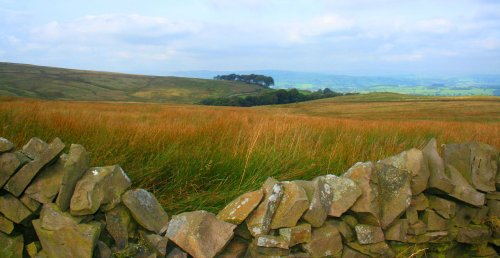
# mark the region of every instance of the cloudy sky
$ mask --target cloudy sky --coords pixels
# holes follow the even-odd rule
[[[200,70],[246,70],[269,69],[375,75],[402,74],[414,74],[429,75],[500,74],[500,0],[204,0],[105,0],[22,0],[0,0],[0,61],[25,63],[86,69],[163,75],[173,71]]]

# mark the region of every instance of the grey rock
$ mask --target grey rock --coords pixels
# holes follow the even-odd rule
[[[399,154],[383,160],[380,162],[396,167],[396,168],[410,172],[412,176],[411,181],[411,189],[414,196],[421,193],[427,188],[430,174],[429,170],[428,165],[424,157],[423,152],[417,149],[413,148]]]
[[[430,195],[428,196],[429,202],[429,206],[445,219],[450,219],[455,216],[456,206],[455,202],[450,201],[436,196]]]
[[[450,178],[447,174],[445,168],[445,164],[443,160],[440,156],[437,149],[437,142],[433,137],[429,142],[422,151],[424,156],[428,163],[430,173],[429,182],[429,188],[436,189],[446,193],[452,193],[454,186],[451,182]]]
[[[323,177],[330,188],[332,195],[331,203],[328,215],[335,217],[339,217],[350,208],[351,208],[358,198],[361,196],[362,192],[361,188],[352,180],[347,177],[338,177],[334,175],[327,175]]]
[[[459,229],[456,241],[460,243],[474,244],[478,244],[485,243],[487,242],[491,235],[491,231],[490,230],[487,226],[482,226],[476,225],[478,226],[470,226],[462,228]]]
[[[168,240],[168,238],[155,234],[146,234],[144,238],[145,239],[148,246],[153,252],[155,252],[158,257],[165,257],[166,255]]]
[[[133,221],[129,211],[125,206],[119,204],[114,208],[110,210],[105,213],[106,223],[106,229],[113,238],[118,249],[124,249],[128,244],[128,239],[134,228],[134,221]]]
[[[172,219],[169,224],[166,236],[177,245],[194,257],[213,257],[223,250],[223,249],[233,236],[233,231],[236,227],[236,225],[217,219],[214,214],[204,211],[196,211],[192,212],[186,212],[172,217]]]
[[[69,209],[72,196],[73,196],[74,190],[78,181],[89,168],[89,156],[87,152],[83,146],[76,144],[71,144],[67,159],[64,165],[64,173],[57,198],[55,203],[60,207],[63,212]]]
[[[13,143],[8,140],[4,138],[0,137],[0,154],[6,152],[10,151],[15,147]]]
[[[23,205],[23,203],[16,198],[10,194],[8,194],[0,196],[0,213],[2,213],[5,217],[14,222],[17,224],[21,223],[24,220],[29,217],[32,213],[28,208]]]
[[[358,224],[355,228],[357,239],[360,244],[372,244],[384,241],[385,239],[384,234],[381,228],[376,226],[366,225],[362,224]]]
[[[4,186],[5,184],[17,170],[29,161],[31,161],[26,156],[19,152],[15,152],[13,153],[5,153],[0,155],[0,188]]]
[[[268,178],[263,185],[262,188],[264,192],[264,196],[262,201],[258,207],[254,211],[247,219],[246,222],[248,228],[250,232],[253,236],[257,236],[263,234],[268,234],[271,228],[271,221],[278,207],[283,196],[284,190],[283,185],[272,178]]]
[[[31,184],[26,188],[25,193],[26,195],[40,203],[51,203],[55,198],[59,191],[60,186],[62,181],[64,170],[63,170],[67,157],[65,154],[62,154],[58,160],[52,165],[44,168],[35,178]]]
[[[341,256],[343,248],[342,239],[340,233],[336,227],[330,224],[326,223],[321,227],[312,229],[311,241],[307,243],[302,244],[303,249],[308,252],[311,256],[316,257],[336,257]]]
[[[49,148],[49,144],[48,144],[44,141],[36,137],[34,137],[29,140],[27,144],[23,146],[22,151],[26,156],[33,160],[36,159],[40,158],[43,152],[44,152]]]
[[[23,192],[35,176],[48,164],[58,157],[63,150],[65,146],[59,138],[55,138],[49,145],[49,147],[41,153],[39,157],[23,166],[18,172],[11,177],[4,187],[8,191],[14,195],[14,196],[19,197]]]
[[[332,192],[330,186],[326,183],[325,179],[321,176],[316,178],[312,181],[305,181],[301,180],[295,182],[305,189],[310,204],[308,208],[304,214],[302,218],[309,223],[314,227],[318,227],[322,226],[328,215],[330,209],[332,198]]]
[[[347,245],[351,248],[355,250],[371,257],[394,257],[396,256],[394,252],[389,245],[385,242],[380,242],[373,244],[365,244],[365,245],[355,242],[348,242]]]
[[[83,216],[75,217],[67,212],[62,212],[57,205],[52,203],[47,203],[49,204],[44,204],[42,209],[40,213],[40,226],[44,229],[54,231],[67,227],[77,226],[84,218]]]
[[[431,210],[426,210],[423,217],[423,221],[427,226],[427,231],[446,231],[448,228],[448,224],[447,220],[438,215],[435,211]]]
[[[408,221],[405,219],[399,219],[394,222],[384,233],[385,239],[388,240],[396,241],[401,242],[406,242],[407,240],[408,231],[409,227]]]
[[[122,197],[123,204],[128,208],[132,216],[139,225],[150,231],[160,234],[166,225],[167,226],[169,217],[155,197],[149,192],[143,189],[133,189],[135,190],[130,190],[124,193]]]
[[[120,202],[122,193],[131,186],[131,182],[120,166],[117,165],[113,166],[90,168],[78,182],[75,188],[75,190],[71,199],[70,208],[71,214],[76,215],[86,215],[95,213],[100,208],[104,211],[114,208]]]
[[[481,206],[485,204],[485,194],[479,192],[473,187],[469,184],[462,174],[457,171],[453,166],[447,164],[447,170],[450,174],[451,180],[455,187],[449,195],[455,198],[462,201],[475,206]]]

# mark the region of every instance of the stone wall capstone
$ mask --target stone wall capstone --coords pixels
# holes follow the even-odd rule
[[[231,202],[217,214],[204,211],[186,212],[169,217],[154,195],[143,189],[131,189],[131,181],[120,166],[90,167],[88,153],[82,145],[72,144],[67,154],[63,152],[66,146],[58,137],[49,143],[34,137],[18,151],[9,140],[0,137],[0,257],[100,258],[119,257],[200,257],[395,257],[399,255],[415,257],[498,257],[500,241],[500,153],[495,147],[476,142],[445,144],[439,149],[434,138],[421,150],[414,148],[383,160],[356,163],[342,175],[322,175],[310,181],[301,180],[279,182],[271,177],[266,180],[261,189],[243,194]]]

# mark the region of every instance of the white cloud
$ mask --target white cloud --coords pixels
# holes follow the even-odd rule
[[[395,62],[412,62],[421,61],[424,57],[424,55],[423,54],[419,52],[415,52],[415,53],[404,54],[400,54],[383,56],[382,57],[381,59],[384,61]]]
[[[344,18],[338,15],[334,14],[330,14],[316,17],[306,22],[298,24],[292,24],[288,31],[288,39],[293,42],[303,42],[313,37],[323,36],[323,35],[346,30],[351,28],[354,26],[354,22],[352,20]]]
[[[418,31],[428,33],[438,34],[442,34],[450,32],[452,28],[452,24],[449,20],[441,18],[440,18],[435,19],[423,20],[417,22],[415,27]]]

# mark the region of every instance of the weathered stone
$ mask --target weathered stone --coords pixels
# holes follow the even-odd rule
[[[72,198],[71,199],[70,210],[72,215],[86,215],[95,213],[100,208],[104,211],[111,209],[117,205],[120,202],[122,193],[131,186],[131,182],[120,166],[117,165],[113,166],[92,168],[86,172],[82,178],[78,181]]]
[[[444,161],[439,155],[437,148],[437,144],[436,139],[432,138],[428,143],[422,151],[424,156],[428,163],[430,173],[429,180],[429,188],[433,188],[446,193],[450,193],[454,190],[454,185],[452,184],[450,179],[446,172],[445,167]]]
[[[486,199],[489,200],[500,200],[500,192],[496,191],[497,192],[490,192],[486,194]]]
[[[294,227],[288,228],[283,228],[279,229],[279,233],[282,238],[286,241],[289,247],[291,247],[301,243],[305,243],[310,241],[311,239],[311,225],[309,224],[301,224],[299,225]]]
[[[408,234],[413,235],[421,235],[427,232],[427,226],[423,221],[419,220],[416,223],[412,224],[410,224],[408,230]]]
[[[219,255],[215,256],[218,258],[229,258],[244,257],[245,253],[247,252],[248,246],[249,244],[244,240],[240,238],[236,237],[235,236],[230,242]]]
[[[180,249],[179,248],[175,248],[165,257],[168,258],[188,258],[188,257],[187,253],[186,253]]]
[[[43,228],[40,220],[33,220],[32,222],[37,235],[38,236],[44,251],[48,256],[53,258],[80,257],[92,257],[93,251],[101,231],[101,224],[95,221],[88,224],[80,224],[61,228],[57,230],[48,230]]]
[[[349,247],[357,251],[370,256],[371,257],[395,257],[395,253],[394,252],[389,245],[385,242],[381,242],[373,244],[365,244],[365,245],[355,242],[351,242],[347,243]]]
[[[69,152],[66,161],[64,165],[64,173],[57,198],[55,203],[60,207],[63,212],[69,209],[71,200],[75,189],[75,187],[78,181],[89,168],[89,156],[87,152],[83,146],[76,144],[71,144]]]
[[[396,168],[410,172],[412,176],[411,181],[411,190],[414,196],[424,191],[427,187],[430,174],[427,162],[424,158],[423,152],[415,148],[413,148],[396,155],[380,161],[383,163],[394,166]]]
[[[406,242],[407,241],[407,237],[409,226],[408,221],[405,219],[399,219],[394,222],[384,233],[385,238],[386,240],[390,240],[402,242]]]
[[[222,210],[218,213],[217,218],[224,221],[234,224],[238,225],[242,223],[250,214],[260,203],[264,194],[262,189],[256,191],[243,194],[234,200],[230,203]]]
[[[444,157],[445,163],[452,166],[457,169],[457,170],[469,184],[479,190],[488,192],[496,190],[495,184],[497,169],[497,160],[499,155],[497,150],[492,146],[475,142],[468,142],[470,143],[458,144],[446,144],[444,147]]]
[[[42,205],[38,202],[32,199],[28,196],[25,194],[23,194],[19,199],[29,210],[33,212],[37,212],[41,206]]]
[[[339,217],[350,208],[351,208],[356,201],[362,194],[361,188],[352,180],[347,177],[340,177],[333,175],[327,175],[323,177],[330,188],[332,195],[331,203],[328,215],[335,217]]]
[[[36,200],[40,203],[51,203],[55,198],[59,191],[60,185],[61,185],[64,171],[64,165],[67,158],[67,154],[62,154],[58,160],[52,165],[44,168],[35,178],[31,184],[27,187],[25,191],[25,195],[27,195],[32,199]]]
[[[261,235],[256,237],[256,244],[258,247],[275,248],[285,249],[289,249],[288,242],[287,240],[286,240],[281,236]]]
[[[343,247],[341,236],[338,230],[335,226],[326,223],[321,227],[312,229],[311,241],[307,243],[302,244],[304,250],[308,252],[311,256],[316,257],[320,257],[331,256],[336,257],[341,256]]]
[[[491,236],[491,232],[489,228],[485,226],[481,226],[477,225],[475,226],[470,226],[462,228],[459,229],[457,237],[456,236],[456,241],[460,243],[475,244],[479,244],[487,242],[490,236]]]
[[[500,217],[500,201],[494,200],[488,200],[487,205],[489,209],[488,214],[488,216],[493,217],[493,216]]]
[[[311,181],[305,181],[301,180],[295,182],[305,189],[310,204],[308,208],[304,214],[302,218],[306,221],[311,224],[312,227],[318,227],[322,226],[328,215],[330,209],[332,198],[332,192],[329,184],[326,183],[324,177],[318,177]]]
[[[42,209],[40,213],[40,226],[44,229],[53,231],[58,230],[62,228],[74,226],[78,225],[85,217],[75,217],[67,212],[62,212],[57,205],[53,203],[44,204]]]
[[[9,234],[13,231],[14,227],[14,226],[13,222],[6,218],[1,214],[0,215],[0,232],[5,232],[3,233]]]
[[[483,224],[486,222],[489,211],[489,207],[487,206],[482,206],[477,212],[475,217],[472,219],[472,223],[477,224]]]
[[[131,225],[133,222],[130,214],[128,209],[124,206],[120,204],[105,213],[106,223],[106,229],[115,241],[115,245],[120,249],[124,248],[128,245],[128,241],[130,233]]]
[[[384,234],[381,228],[376,226],[366,225],[362,224],[358,224],[355,228],[357,239],[360,244],[372,244],[384,241]]]
[[[155,252],[158,257],[165,257],[166,255],[168,241],[168,237],[163,237],[159,235],[153,234],[148,234],[144,237],[145,239],[147,244],[150,249]]]
[[[152,231],[158,234],[164,229],[168,222],[168,216],[167,214],[154,196],[150,193],[143,189],[133,189],[135,190],[130,190],[124,193],[122,197],[122,200],[126,207],[129,209],[132,216],[139,225],[150,231]]]
[[[248,229],[253,236],[257,236],[263,234],[268,234],[271,227],[271,221],[283,196],[284,189],[283,185],[272,178],[268,178],[263,185],[262,188],[264,192],[264,197],[261,203],[247,219],[246,221]]]
[[[343,247],[342,258],[370,258],[370,256],[366,255],[355,250],[350,248],[351,247],[345,246]]]
[[[29,159],[25,156],[19,152],[15,152],[13,153],[5,153],[0,155],[0,188],[4,186],[5,184],[18,169],[29,161]]]
[[[417,223],[419,219],[417,210],[415,208],[411,207],[410,207],[406,210],[405,214],[406,212],[405,216],[407,220],[410,225]]]
[[[355,235],[354,231],[348,223],[341,219],[330,219],[325,222],[337,228],[337,229],[340,233],[342,237],[345,241],[355,241],[356,236]]]
[[[111,258],[112,256],[112,252],[110,248],[105,243],[101,241],[97,241],[95,251],[97,254],[97,258]]]
[[[449,172],[451,180],[455,187],[449,195],[455,198],[462,201],[475,206],[480,206],[484,205],[485,201],[485,194],[479,192],[474,189],[467,181],[453,166],[447,165],[447,171]]]
[[[267,247],[261,247],[257,245],[257,243],[256,239],[254,239],[247,249],[247,252],[244,257],[252,258],[255,257],[263,258],[266,257],[287,257],[290,253],[290,249],[277,248]]]
[[[38,254],[41,249],[41,247],[40,242],[36,241],[34,242],[32,242],[25,247],[26,251],[30,257],[34,258]]]
[[[23,257],[24,239],[22,235],[13,236],[9,236],[0,232],[0,257],[5,258],[19,258]]]
[[[407,172],[386,164],[378,163],[376,166],[379,191],[379,202],[381,213],[380,223],[382,228],[387,228],[393,221],[401,216],[410,205],[412,194],[410,186],[411,175]]]
[[[429,206],[429,201],[427,197],[422,193],[421,194],[415,195],[413,196],[411,200],[410,207],[412,207],[418,211],[422,211],[428,208]]]
[[[44,141],[36,137],[34,137],[29,140],[27,144],[23,146],[22,150],[23,154],[30,158],[32,160],[40,158],[43,152],[44,152],[49,148],[49,144],[48,144]]]
[[[305,190],[296,183],[294,182],[283,182],[282,184],[284,189],[283,194],[281,201],[276,210],[271,222],[271,229],[276,229],[286,227],[292,227],[296,225],[298,220],[300,219],[309,206],[309,202]]]
[[[247,240],[252,240],[253,238],[253,237],[248,229],[248,227],[245,222],[239,225],[238,225],[234,231],[235,235]]]
[[[230,241],[233,236],[233,231],[237,225],[218,220],[214,214],[204,211],[195,211],[193,212],[186,212],[172,217],[167,230],[166,235],[169,239],[191,255],[195,257],[213,257],[223,249],[226,244]]]
[[[353,228],[359,223],[357,219],[354,216],[350,215],[346,215],[342,216],[342,221],[346,222],[351,228]]]
[[[452,220],[452,224],[456,225],[460,227],[464,227],[468,225],[472,222],[473,218],[475,218],[479,210],[476,208],[471,207],[467,205],[463,205],[459,204],[457,206],[456,213],[455,217]]]
[[[426,210],[423,217],[423,221],[427,226],[427,231],[446,231],[448,227],[448,221],[443,218],[433,211],[428,209],[429,210]]]
[[[424,234],[427,239],[427,242],[432,243],[437,243],[450,242],[449,233],[448,231],[435,231],[431,232],[428,232]]]
[[[16,198],[10,194],[8,194],[0,196],[0,213],[2,213],[5,217],[14,222],[17,224],[21,223],[24,220],[29,217],[32,213],[28,208],[23,205],[23,203]]]
[[[4,138],[0,137],[0,154],[6,152],[10,151],[15,147],[13,143],[8,140]]]
[[[49,145],[49,147],[41,153],[39,157],[23,166],[18,172],[13,175],[5,185],[4,188],[18,198],[21,195],[28,185],[37,174],[48,164],[58,157],[63,150],[65,146],[63,142],[59,138],[55,138]]]
[[[430,195],[429,197],[428,195],[429,203],[429,207],[436,211],[438,214],[447,219],[450,219],[455,216],[456,208],[456,203],[436,196]]]
[[[358,198],[351,208],[351,210],[357,213],[362,213],[373,218],[374,221],[379,221],[380,217],[379,196],[377,177],[375,175],[375,169],[373,163],[369,162],[362,163],[358,162],[346,172],[343,176],[352,180],[361,188],[362,192],[361,196]]]

